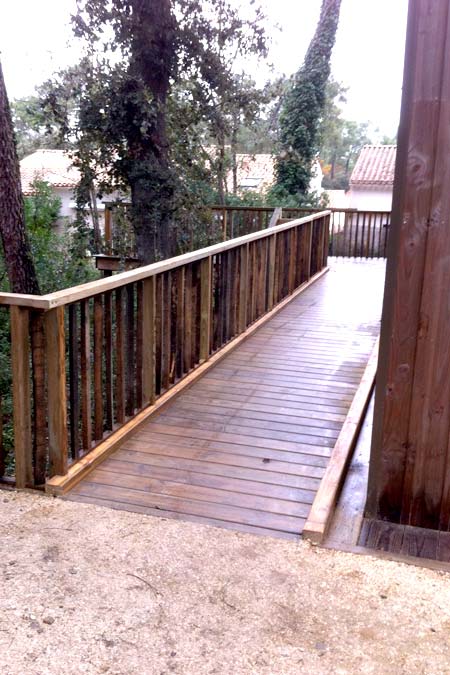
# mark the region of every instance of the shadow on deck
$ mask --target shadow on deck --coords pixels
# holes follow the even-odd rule
[[[295,538],[300,536],[328,462],[379,332],[384,276],[384,261],[331,260],[329,272],[295,298],[276,315],[141,428],[67,495],[67,499],[160,516],[202,522],[237,530]]]

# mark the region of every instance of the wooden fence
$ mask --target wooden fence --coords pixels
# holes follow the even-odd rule
[[[78,462],[109,436],[116,434],[143,409],[151,409],[157,399],[175,387],[195,369],[219,351],[325,267],[329,247],[330,211],[317,214],[174,258],[79,286],[42,296],[0,294],[0,305],[10,313],[15,467],[15,481],[18,488],[41,485],[50,477],[66,475],[70,466]]]

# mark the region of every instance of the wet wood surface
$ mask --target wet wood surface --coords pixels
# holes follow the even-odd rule
[[[379,331],[384,269],[383,262],[338,261],[332,264],[331,271],[296,298],[155,417],[148,422],[68,494],[66,498],[122,509],[208,523],[234,529],[295,538],[300,535],[335,443],[358,386]]]

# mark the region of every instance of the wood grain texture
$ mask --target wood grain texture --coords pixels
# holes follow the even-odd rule
[[[68,464],[67,404],[66,400],[65,329],[64,321],[65,317],[64,307],[60,307],[50,311],[45,316],[46,357],[47,365],[48,415],[49,452],[50,476],[63,475],[67,472]]]
[[[15,471],[16,487],[23,488],[33,485],[33,445],[31,423],[30,368],[29,321],[29,311],[12,305],[11,310],[11,350],[13,393],[13,412],[15,456]]]
[[[448,123],[450,111],[450,5],[445,1],[419,0],[410,4],[408,24],[402,108],[397,157],[396,175],[380,348],[380,386],[377,391],[367,513],[372,517],[427,528],[450,529],[449,433],[450,429],[450,353],[449,349],[450,315],[448,311],[450,239],[448,235],[450,207],[449,180],[450,129]]]
[[[181,387],[179,394],[115,446],[107,459],[74,486],[66,497],[81,501],[88,500],[130,510],[146,509],[150,513],[164,512],[166,517],[196,517],[226,527],[250,527],[253,531],[276,536],[300,536],[330,457],[378,334],[384,268],[382,264],[341,264],[300,293],[267,321],[262,321],[249,337],[215,363],[213,355],[204,372],[189,388]],[[311,343],[319,352],[322,345],[338,345],[328,354],[325,372],[315,370],[316,351],[309,349]],[[283,356],[283,346],[288,354],[293,350],[303,356],[290,371],[288,355],[285,368],[276,365],[274,353]],[[259,277],[255,258],[271,254],[268,247],[252,257],[252,273]],[[321,329],[310,339],[308,329],[316,324],[319,311]],[[287,287],[294,279],[293,267],[280,282]],[[353,292],[352,307],[345,299]],[[267,279],[257,282],[266,287]]]

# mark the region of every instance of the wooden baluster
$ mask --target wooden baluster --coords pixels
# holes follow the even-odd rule
[[[170,271],[163,274],[162,316],[162,332],[161,355],[161,385],[164,390],[168,389],[170,385],[170,374],[171,338],[171,282],[172,276]]]
[[[123,300],[123,287],[118,287],[115,292],[115,316],[116,320],[115,331],[115,346],[116,368],[115,392],[116,412],[116,420],[119,425],[125,423],[125,366],[124,323]]]
[[[176,324],[175,357],[176,361],[175,366],[175,374],[177,379],[182,378],[184,371],[184,334],[185,320],[184,316],[185,310],[185,267],[183,266],[176,271]]]
[[[239,278],[239,298],[238,321],[238,332],[240,333],[245,331],[247,327],[248,290],[248,273],[249,251],[249,244],[244,244],[239,247],[239,265],[240,269]]]
[[[239,277],[240,273],[239,258],[239,250],[235,248],[232,253],[233,257],[232,278],[232,306],[231,329],[231,336],[233,337],[239,333],[238,326],[239,297]]]
[[[104,352],[105,358],[105,420],[107,429],[112,431],[114,422],[113,389],[113,341],[112,332],[113,328],[112,324],[113,320],[112,313],[112,293],[109,291],[104,294],[104,334],[105,348]]]
[[[162,354],[162,310],[163,288],[163,275],[159,273],[156,277],[155,296],[155,358],[155,388],[156,396],[159,396],[161,392]]]
[[[328,262],[329,249],[330,245],[330,220],[331,216],[326,216],[324,219],[325,223],[324,224],[325,229],[324,232],[325,239],[324,248],[324,252],[323,267],[327,266]]]
[[[70,402],[70,445],[71,455],[74,460],[80,456],[79,430],[80,406],[79,385],[79,357],[77,304],[70,304],[69,308],[69,380]]]
[[[296,269],[298,261],[296,257],[297,245],[297,228],[290,228],[288,236],[288,258],[289,262],[288,271],[288,294],[290,294],[294,291],[295,287],[295,279]]]
[[[92,442],[91,379],[91,351],[90,328],[90,320],[89,299],[81,300],[80,311],[80,352],[81,388],[81,408],[82,430],[82,443],[84,451],[90,451]]]
[[[135,411],[135,351],[135,327],[134,304],[134,284],[132,283],[126,285],[126,315],[125,319],[126,325],[126,357],[125,380],[125,414],[129,417],[133,416]]]
[[[226,263],[224,281],[224,343],[228,342],[231,336],[231,305],[232,283],[232,250],[228,250],[226,256]]]
[[[103,356],[103,304],[101,295],[94,296],[94,440],[98,441],[103,438],[103,385],[102,378],[103,370],[102,366]]]
[[[192,349],[194,366],[198,364],[200,360],[200,327],[201,305],[200,273],[200,263],[195,261],[193,268],[193,315],[194,321],[193,325],[194,329],[192,335]]]
[[[143,281],[138,281],[136,285],[136,367],[135,371],[136,383],[136,405],[137,409],[141,409],[144,405],[143,400],[143,285]]]
[[[184,372],[187,373],[191,370],[192,366],[192,264],[188,264],[185,268],[185,280],[184,323],[184,352],[183,356],[184,366]]]
[[[211,298],[212,284],[212,258],[209,256],[201,260],[200,267],[200,292],[201,296],[200,305],[200,363],[208,360],[211,350],[211,326],[212,322],[211,318],[212,312]]]
[[[155,277],[150,277],[145,279],[143,283],[142,312],[142,328],[143,344],[142,367],[142,375],[143,405],[153,404],[155,400],[155,320],[156,298],[155,292],[156,286],[156,282]]]
[[[275,298],[275,286],[276,264],[276,237],[277,237],[276,233],[269,237],[268,246],[268,269],[267,273],[268,279],[268,300],[267,309],[270,310],[274,307],[276,301]]]
[[[48,424],[50,477],[57,475],[66,475],[68,467],[67,407],[66,396],[65,342],[65,333],[64,320],[65,316],[64,307],[58,307],[47,312],[45,316],[45,328],[48,396]]]
[[[36,312],[32,311],[30,314],[30,321],[31,329],[30,333],[31,341],[31,352],[32,358],[34,419],[33,432],[33,458],[34,480],[35,485],[42,485],[45,481],[47,462],[47,415],[45,385],[45,347],[44,318],[42,312]]]
[[[14,451],[15,455],[15,473],[16,487],[20,489],[33,485],[33,474],[32,457],[33,449],[31,423],[30,366],[29,321],[29,311],[18,306],[11,306],[10,310],[11,326],[11,352],[13,396]]]

